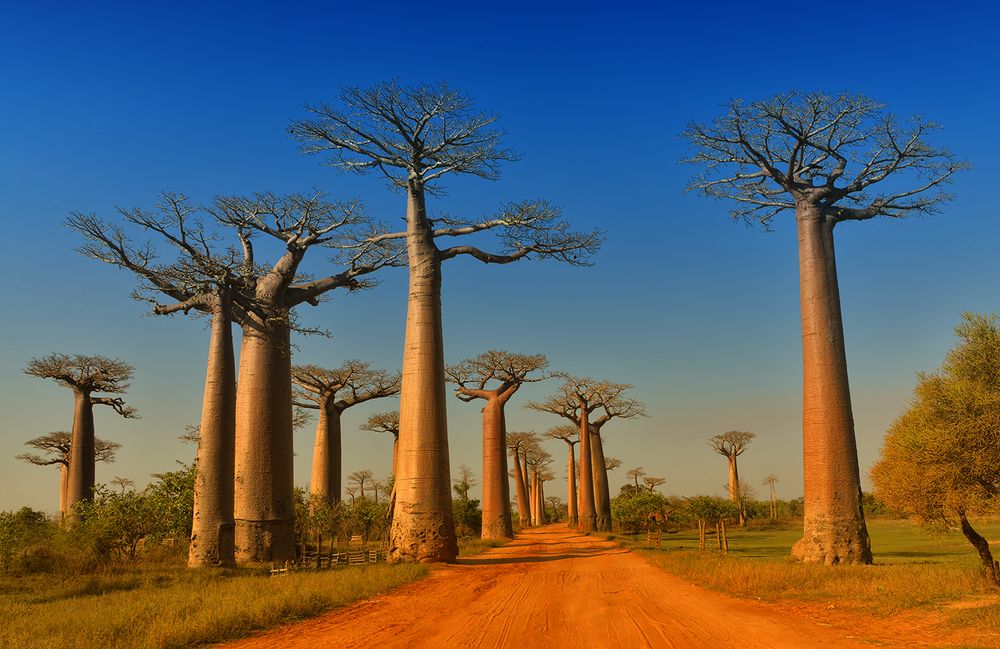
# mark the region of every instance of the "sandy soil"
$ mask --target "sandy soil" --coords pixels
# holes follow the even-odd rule
[[[431,647],[438,649],[527,647],[564,648],[701,648],[778,649],[940,646],[929,641],[924,619],[877,620],[816,606],[776,605],[743,600],[708,591],[658,569],[615,544],[579,534],[559,525],[524,531],[513,543],[435,570],[429,578],[298,624],[290,625],[261,636],[224,645],[228,649],[281,648],[293,649],[375,647],[381,649]]]

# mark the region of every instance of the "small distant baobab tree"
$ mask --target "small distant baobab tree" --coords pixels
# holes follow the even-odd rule
[[[513,476],[515,484],[519,522],[521,528],[528,528],[531,524],[530,506],[528,480],[526,465],[522,461],[526,451],[536,440],[536,435],[532,432],[508,432],[506,436],[508,451],[513,455]]]
[[[65,507],[70,523],[76,520],[75,507],[79,502],[92,500],[95,483],[96,445],[93,405],[106,405],[125,419],[139,418],[136,409],[125,404],[121,397],[100,395],[124,394],[135,369],[120,360],[94,355],[68,355],[56,353],[31,360],[23,372],[29,375],[53,380],[72,390],[75,400],[73,423],[69,452],[70,456]]]
[[[709,445],[718,453],[727,459],[729,474],[728,491],[730,501],[736,501],[739,482],[737,459],[747,448],[756,435],[748,431],[738,431],[734,430],[713,436],[709,440]]]
[[[712,124],[692,124],[684,133],[695,151],[688,161],[706,169],[689,187],[715,198],[735,201],[732,217],[769,227],[778,213],[794,211],[798,235],[804,381],[803,410],[804,468],[804,534],[791,553],[802,561],[828,563],[871,563],[870,542],[862,510],[860,478],[848,378],[834,246],[835,225],[880,217],[897,218],[934,211],[951,197],[940,187],[967,166],[945,149],[932,146],[925,138],[935,125],[916,116],[903,123],[876,102],[861,95],[802,94],[793,92],[750,103],[735,99]]]
[[[635,467],[637,468],[630,469],[626,471],[626,477],[633,479],[635,489],[638,490],[640,485],[638,481],[648,474],[643,467]]]
[[[545,372],[548,362],[544,355],[527,355],[498,350],[490,350],[474,358],[465,360],[446,369],[447,378],[457,385],[456,398],[468,402],[480,399],[485,401],[482,413],[483,456],[482,475],[482,539],[513,538],[513,530],[509,505],[510,498],[506,457],[507,453],[505,414],[504,407],[523,384],[543,380],[551,376]]]
[[[652,477],[647,476],[643,478],[643,482],[645,486],[649,492],[653,492],[656,488],[666,483],[666,478]]]
[[[709,445],[718,453],[727,458],[729,475],[728,492],[730,501],[740,504],[740,482],[738,473],[737,458],[744,452],[756,435],[754,432],[732,430],[709,438]],[[739,521],[742,526],[745,520],[745,509],[741,504],[739,508]]]
[[[360,498],[365,499],[365,486],[367,483],[370,487],[375,481],[375,477],[373,472],[369,469],[362,469],[353,472],[348,475],[348,481],[352,486],[352,488],[356,489]]]
[[[544,497],[542,487],[545,475],[552,459],[550,454],[536,443],[526,447],[526,457],[525,461],[529,470],[530,509],[532,516],[532,524],[537,525],[544,525]]]
[[[579,441],[579,427],[569,424],[549,428],[543,436],[550,439],[561,439],[567,446],[567,480],[568,486],[567,497],[567,525],[575,528],[579,522],[577,502],[576,464],[574,448]]]
[[[465,464],[461,464],[458,468],[457,473],[457,477],[455,482],[453,488],[458,497],[463,500],[468,500],[470,490],[475,486],[479,484],[472,469]]]
[[[334,504],[340,500],[342,463],[342,441],[341,420],[343,412],[348,408],[367,401],[399,394],[400,375],[371,369],[369,364],[356,360],[348,360],[340,367],[332,370],[312,365],[297,365],[292,367],[292,380],[295,387],[294,402],[297,407],[319,410],[319,414],[313,452],[312,474],[310,488],[313,495],[329,504]]]
[[[30,453],[20,454],[15,458],[39,466],[49,466],[58,464],[60,469],[60,519],[64,519],[67,514],[67,496],[71,442],[71,433],[64,431],[57,431],[29,440],[24,444],[46,454],[45,456]],[[94,437],[94,454],[95,462],[114,463],[116,452],[122,445]]]
[[[132,479],[125,477],[119,476],[115,476],[109,483],[116,486],[118,486],[123,494],[126,490],[126,489],[130,487],[134,487],[135,483]]]
[[[393,437],[392,466],[392,473],[395,477],[399,428],[399,411],[392,411],[390,412],[376,413],[371,415],[365,423],[361,425],[360,429],[367,432],[371,432],[390,433]]]
[[[769,474],[762,482],[761,484],[769,487],[770,515],[770,520],[775,520],[777,516],[776,489],[775,485],[778,481],[778,478],[772,474]]]
[[[585,265],[602,240],[598,232],[572,233],[557,209],[544,201],[528,201],[504,205],[496,215],[482,220],[429,216],[425,196],[441,193],[440,179],[449,174],[468,175],[490,180],[498,179],[501,164],[517,157],[501,145],[502,131],[495,128],[497,116],[475,111],[471,99],[443,85],[404,87],[391,82],[343,89],[337,106],[323,104],[307,107],[314,117],[293,123],[291,130],[306,154],[331,154],[330,165],[355,173],[379,172],[406,194],[406,231],[379,234],[368,241],[405,240],[408,253],[410,286],[402,368],[400,454],[396,484],[396,503],[390,533],[390,556],[400,560],[451,561],[458,555],[451,508],[441,301],[442,262],[464,255],[485,263],[506,264],[528,257],[551,258],[573,265]],[[502,250],[493,253],[469,244],[438,248],[438,241],[487,231],[497,232]]]
[[[610,495],[601,432],[604,426],[613,419],[645,416],[644,404],[624,395],[632,386],[628,384],[619,384],[586,378],[568,377],[557,393],[542,402],[531,402],[525,407],[538,411],[547,412],[566,418],[580,427],[580,454],[579,509],[580,527],[585,530],[611,531]],[[592,418],[594,412],[601,412],[599,416]]]

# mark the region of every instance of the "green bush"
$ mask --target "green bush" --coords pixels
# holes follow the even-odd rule
[[[645,490],[627,490],[623,489],[619,496],[612,500],[611,507],[612,518],[615,529],[620,532],[637,532],[646,530],[651,527],[658,528],[665,524],[669,508],[669,504],[667,498],[658,492]]]

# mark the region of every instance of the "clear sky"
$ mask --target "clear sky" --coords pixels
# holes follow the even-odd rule
[[[678,163],[688,150],[679,134],[690,120],[710,121],[731,98],[759,99],[791,89],[862,92],[902,115],[921,113],[945,126],[933,138],[973,164],[950,188],[958,197],[939,214],[906,221],[847,223],[836,230],[845,326],[862,473],[876,458],[885,428],[907,403],[917,371],[934,369],[950,346],[961,311],[1000,312],[997,200],[1000,86],[995,28],[1000,12],[992,3],[838,3],[835,9],[813,2],[771,11],[763,3],[549,3],[477,5],[473,3],[282,3],[92,3],[0,1],[0,278],[4,296],[0,328],[0,510],[27,505],[53,512],[57,506],[57,472],[14,460],[28,438],[71,427],[72,401],[67,389],[21,373],[28,359],[55,351],[120,357],[137,368],[128,398],[143,418],[125,422],[103,408],[96,415],[98,436],[122,443],[117,464],[97,466],[99,482],[126,475],[140,484],[195,452],[176,438],[198,418],[208,334],[203,321],[146,316],[146,305],[130,300],[131,276],[74,253],[79,237],[61,224],[72,209],[111,217],[114,205],[152,207],[160,190],[183,192],[200,202],[219,194],[323,190],[336,197],[361,197],[374,217],[398,220],[404,201],[380,179],[342,175],[299,153],[285,130],[307,102],[332,101],[339,86],[393,79],[406,83],[446,81],[502,116],[508,144],[524,157],[504,167],[502,180],[455,179],[429,209],[457,215],[487,215],[508,199],[547,198],[580,228],[604,228],[608,241],[591,269],[573,269],[536,261],[496,268],[466,259],[447,262],[444,281],[446,360],[454,362],[492,348],[547,354],[554,369],[633,384],[650,417],[606,426],[606,453],[624,460],[611,479],[615,492],[632,466],[666,478],[667,494],[722,493],[726,462],[707,447],[707,437],[731,429],[753,430],[759,436],[741,459],[741,476],[756,484],[773,472],[781,498],[801,496],[801,360],[794,223],[788,213],[775,220],[773,234],[730,221],[727,205],[683,191],[694,170]],[[379,288],[301,311],[303,322],[332,330],[333,338],[299,338],[296,361],[335,366],[354,356],[390,370],[400,365],[405,314],[405,270],[384,273]],[[356,430],[370,412],[397,407],[387,399],[346,412],[344,470],[369,467],[383,477],[389,470],[390,439]],[[480,468],[479,405],[448,401],[452,464]],[[542,431],[561,421],[520,408],[557,386],[531,384],[507,406],[509,429]],[[312,428],[296,433],[296,482],[308,481]],[[547,493],[563,495],[565,470],[557,463],[560,480]],[[323,256],[309,259],[306,270],[323,272]],[[553,441],[550,450],[561,459],[565,445]]]

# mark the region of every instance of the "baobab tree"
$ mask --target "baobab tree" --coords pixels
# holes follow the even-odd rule
[[[526,472],[522,463],[522,458],[527,447],[532,444],[536,437],[533,432],[508,432],[506,436],[508,450],[513,456],[513,477],[515,481],[515,487],[519,519],[519,523],[522,528],[530,527],[531,523],[529,495]]]
[[[73,213],[66,224],[83,235],[86,243],[77,250],[83,255],[132,272],[139,280],[139,287],[132,297],[153,303],[153,314],[170,315],[178,312],[210,315],[211,330],[201,416],[198,432],[194,512],[188,566],[229,565],[234,563],[233,495],[236,371],[231,322],[240,320],[247,304],[232,301],[235,293],[238,297],[248,281],[242,276],[243,258],[233,249],[218,249],[219,235],[209,225],[212,219],[182,195],[164,192],[155,210],[117,208],[119,218],[131,227],[155,234],[177,254],[170,265],[157,263],[158,251],[151,242],[136,243],[121,224],[103,221],[93,214]],[[159,301],[164,297],[171,299],[166,305]]]
[[[19,454],[15,458],[38,466],[49,466],[58,464],[60,469],[60,498],[59,503],[60,519],[64,519],[68,512],[67,507],[67,496],[71,442],[71,433],[64,431],[57,431],[29,440],[24,444],[46,454],[46,456],[29,453]],[[116,452],[122,445],[94,437],[94,456],[95,462],[114,463]]]
[[[469,491],[475,486],[479,484],[472,469],[465,464],[461,464],[458,468],[457,473],[457,478],[453,486],[454,489],[459,498],[463,500],[468,500]]]
[[[754,432],[732,430],[709,438],[709,445],[718,453],[727,458],[729,477],[728,488],[729,500],[738,504],[739,520],[740,525],[744,525],[746,513],[744,502],[740,497],[740,482],[738,474],[737,458],[744,452],[756,435]]]
[[[580,441],[579,517],[581,529],[589,530],[611,531],[610,495],[601,432],[604,426],[613,419],[645,416],[644,404],[624,395],[633,386],[629,384],[619,384],[587,378],[568,377],[557,393],[542,402],[530,402],[527,408],[564,417],[580,427]],[[592,419],[592,414],[598,411],[602,414]]]
[[[170,265],[154,265],[157,255],[152,243],[135,244],[120,225],[103,222],[94,215],[76,213],[66,222],[87,239],[80,253],[131,271],[140,279],[139,297],[154,303],[154,313],[167,315],[179,312],[211,314],[212,322],[197,464],[195,516],[188,565],[231,564],[235,536],[242,536],[240,558],[249,560],[269,558],[271,544],[276,542],[284,559],[293,555],[294,542],[291,465],[291,402],[281,378],[290,374],[289,329],[311,333],[316,331],[296,326],[291,310],[300,303],[317,304],[323,293],[342,286],[352,290],[366,286],[357,278],[392,262],[398,252],[384,245],[352,246],[336,258],[347,268],[337,275],[312,280],[296,276],[306,250],[316,245],[336,248],[344,231],[368,225],[357,203],[330,203],[320,195],[217,197],[210,207],[196,207],[183,195],[164,193],[155,211],[118,209],[119,215],[127,223],[152,233],[177,251],[177,259]],[[238,396],[232,334],[234,321],[243,331],[241,366],[265,368],[240,372],[245,415],[237,417]],[[257,261],[254,237],[279,241],[285,251],[270,270]],[[160,304],[150,293],[172,298],[170,304]],[[235,455],[240,456],[240,471],[236,471]]]
[[[925,138],[935,125],[917,116],[903,123],[871,99],[860,95],[803,94],[792,92],[749,104],[737,99],[711,124],[692,124],[684,133],[695,151],[688,161],[706,169],[689,186],[709,196],[735,201],[731,216],[769,228],[776,215],[793,209],[797,226],[804,376],[803,409],[804,470],[804,534],[791,553],[801,561],[829,563],[871,563],[870,542],[862,509],[860,478],[848,377],[834,245],[834,228],[838,223],[933,212],[950,197],[940,186],[967,165],[945,149],[932,146]]]
[[[626,471],[626,477],[633,479],[636,490],[640,489],[639,488],[639,480],[648,474],[643,467],[637,467]]]
[[[643,482],[649,492],[653,492],[655,488],[662,485],[666,483],[666,478],[652,477],[647,476],[643,478]]]
[[[494,127],[497,116],[475,112],[471,99],[443,85],[404,87],[389,81],[366,88],[346,88],[341,91],[338,106],[322,104],[308,107],[313,118],[292,123],[291,130],[306,154],[329,154],[331,166],[356,173],[379,172],[406,194],[406,231],[379,234],[368,241],[406,240],[409,265],[409,294],[402,370],[400,456],[396,485],[397,503],[390,530],[390,555],[397,560],[451,561],[458,555],[451,510],[441,300],[442,262],[466,255],[485,263],[507,264],[527,257],[550,258],[573,265],[585,265],[602,240],[598,232],[572,233],[558,211],[545,200],[506,204],[494,217],[481,220],[446,217],[430,218],[425,197],[442,193],[441,180],[447,174],[469,175],[490,180],[499,178],[500,164],[517,157],[501,145],[502,132]],[[488,231],[496,233],[501,245],[500,252],[489,252],[471,244],[439,248],[437,241]]]
[[[367,401],[399,394],[400,375],[371,369],[369,365],[358,360],[348,360],[337,369],[328,369],[313,365],[297,365],[292,367],[292,379],[295,389],[293,396],[295,407],[319,410],[319,414],[314,445],[310,490],[313,495],[331,505],[340,501],[342,462],[342,440],[341,421],[343,412],[348,408]]]
[[[355,488],[356,488],[360,498],[365,498],[365,485],[374,483],[375,479],[374,473],[369,469],[363,469],[352,472],[348,476],[348,482]]]
[[[93,405],[107,406],[125,419],[139,418],[136,409],[125,404],[121,397],[101,396],[101,393],[110,395],[121,394],[127,390],[134,371],[131,366],[119,360],[96,355],[79,355],[69,356],[58,352],[30,361],[24,371],[28,375],[52,380],[72,390],[75,404],[69,454],[69,462],[65,504],[68,522],[76,521],[75,507],[79,502],[92,500],[95,483],[96,444]]]
[[[571,424],[567,424],[551,428],[545,432],[544,437],[551,439],[561,439],[567,446],[567,480],[568,486],[567,497],[567,525],[575,528],[579,523],[577,501],[576,466],[574,447],[579,441],[579,429]]]
[[[775,486],[778,478],[772,474],[770,474],[760,483],[769,487],[770,515],[771,520],[775,520],[777,517],[776,494],[776,488]]]
[[[553,457],[536,443],[525,448],[525,462],[529,470],[529,475],[530,509],[532,516],[532,522],[535,526],[544,524],[544,498],[542,490],[542,476],[547,472],[547,468],[551,463]]]
[[[727,459],[729,475],[728,487],[729,499],[734,502],[736,501],[739,482],[737,459],[747,448],[756,435],[754,432],[732,430],[709,438],[709,445],[718,453]]]
[[[504,407],[523,384],[547,379],[550,375],[545,372],[548,362],[543,354],[527,355],[498,350],[490,350],[478,356],[448,367],[445,372],[449,380],[457,385],[455,396],[466,403],[482,398],[485,402],[482,411],[482,487],[482,525],[481,538],[513,538],[507,464],[506,460],[507,450],[505,416]]]
[[[385,412],[372,414],[366,422],[360,426],[361,430],[368,432],[390,433],[393,437],[392,466],[392,473],[395,477],[396,469],[396,464],[399,430],[399,411]]]

